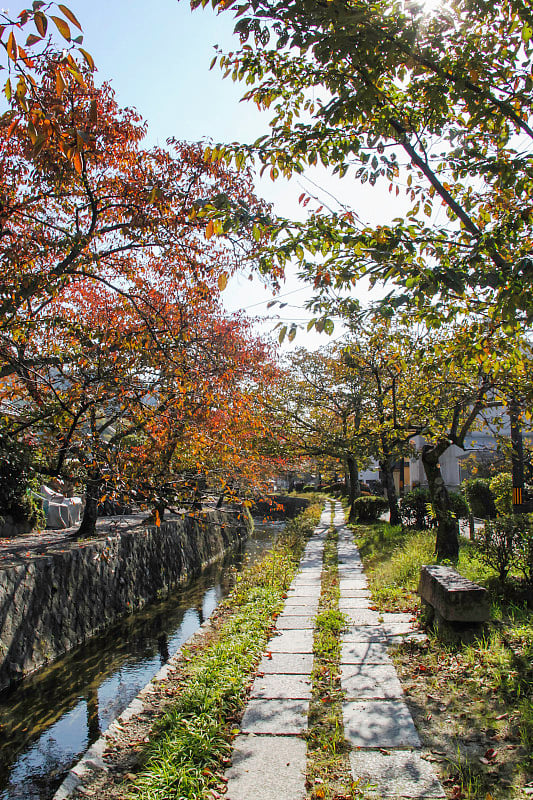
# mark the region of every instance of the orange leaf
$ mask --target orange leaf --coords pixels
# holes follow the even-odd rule
[[[66,86],[60,67],[56,71],[56,93],[58,97],[62,96],[65,90]]]
[[[71,41],[71,34],[69,25],[64,20],[60,18],[55,16],[51,16],[51,18],[54,22],[58,30],[61,34],[67,41]]]
[[[7,51],[10,58],[14,61],[16,61],[18,54],[18,46],[16,40],[14,36],[13,31],[11,31],[7,43]]]
[[[228,276],[226,273],[222,273],[218,278],[218,281],[217,281],[220,291],[224,291],[227,285],[228,281]]]
[[[70,20],[70,22],[74,24],[80,31],[82,31],[82,27],[74,14],[69,8],[61,4],[58,4],[58,7],[65,17]]]
[[[11,124],[8,129],[7,134],[7,138],[9,139],[15,130],[18,125],[20,121],[20,117],[17,117]]]
[[[87,64],[91,70],[95,70],[95,64],[93,59],[91,55],[84,49],[80,47],[79,50],[82,54]]]
[[[26,46],[30,47],[39,42],[42,40],[41,37],[34,35],[35,34],[30,34],[27,39],[26,42]]]
[[[75,169],[78,174],[82,174],[82,164],[81,157],[79,152],[75,152],[73,159],[73,162]]]
[[[207,225],[206,228],[206,237],[208,240],[213,236],[214,232],[214,224],[212,220],[210,220]]]

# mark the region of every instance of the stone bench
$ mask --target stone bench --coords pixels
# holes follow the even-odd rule
[[[449,623],[454,627],[470,626],[488,621],[490,617],[490,604],[488,590],[465,578],[452,568],[439,565],[422,566],[420,577],[418,592],[430,612],[431,617],[435,617],[436,621]]]

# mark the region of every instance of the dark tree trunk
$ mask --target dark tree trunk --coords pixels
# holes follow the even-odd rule
[[[520,513],[522,510],[521,506],[524,501],[523,495],[524,491],[524,460],[523,441],[519,415],[520,409],[516,399],[512,398],[509,403],[508,407],[508,411],[510,422],[511,436],[512,478],[512,493],[513,513]]]
[[[435,552],[439,560],[448,559],[456,562],[459,552],[459,534],[458,523],[451,513],[449,496],[440,471],[439,458],[447,448],[448,443],[439,443],[435,446],[425,445],[422,451],[422,461],[427,479],[430,496],[437,520],[437,530]]]
[[[346,460],[346,464],[348,476],[348,497],[350,508],[349,517],[349,521],[352,522],[355,520],[356,516],[354,505],[355,500],[360,496],[360,488],[359,475],[357,463],[353,456],[349,455]]]
[[[401,519],[398,504],[398,499],[395,486],[393,470],[394,462],[388,458],[380,462],[380,468],[382,472],[386,491],[390,514],[390,525],[397,525],[401,524]]]
[[[148,521],[152,524],[154,524],[158,527],[162,524],[167,507],[167,503],[163,500],[155,502],[154,506]]]
[[[99,473],[95,472],[89,472],[88,478],[86,483],[85,506],[82,521],[80,527],[77,532],[78,537],[83,538],[90,538],[96,535],[96,524],[98,516],[98,505],[101,494],[101,479]]]

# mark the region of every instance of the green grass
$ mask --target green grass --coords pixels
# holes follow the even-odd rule
[[[312,532],[319,518],[321,508],[314,506],[290,522],[273,550],[260,562],[237,576],[235,588],[225,604],[224,616],[226,620],[205,647],[183,648],[182,657],[184,668],[179,693],[171,708],[157,725],[143,759],[143,767],[133,783],[124,789],[124,795],[144,800],[195,800],[212,795],[211,791],[224,790],[221,775],[244,706],[251,677],[269,636],[275,616],[283,604],[283,597],[296,569],[306,539]]]
[[[379,611],[413,611],[419,606],[416,591],[421,565],[435,562],[433,534],[426,532],[403,532],[399,526],[392,526],[387,523],[379,522],[369,525],[355,524],[351,526],[364,563],[374,604]]]

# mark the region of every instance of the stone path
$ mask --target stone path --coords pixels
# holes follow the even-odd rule
[[[340,589],[340,609],[349,619],[349,628],[342,638],[341,685],[345,695],[343,706],[344,735],[353,747],[350,758],[353,778],[369,798],[438,798],[446,796],[429,763],[422,758],[419,738],[403,696],[403,692],[387,650],[390,643],[413,633],[409,614],[380,614],[370,609],[369,592],[360,557],[345,520],[341,505],[335,503],[334,523],[337,528]],[[321,575],[324,541],[330,522],[329,504],[304,552],[299,571],[290,587],[283,614],[278,618],[276,631],[259,666],[259,674],[253,685],[249,702],[235,743],[231,768],[226,772],[228,800],[300,800],[305,799],[306,743],[301,734],[306,731],[311,688],[310,677],[313,659],[313,627],[321,590]]]
[[[412,631],[409,614],[388,614],[370,610],[369,594],[360,556],[353,540],[353,534],[345,525],[344,515],[340,504],[336,504],[334,522],[338,529],[338,548],[340,591],[339,608],[349,619],[349,628],[342,638],[341,667],[341,686],[345,694],[343,705],[344,736],[353,747],[350,757],[352,775],[362,786],[369,785],[365,792],[369,797],[390,798],[431,798],[446,797],[429,763],[422,758],[419,737],[404,699],[402,688],[387,650],[391,643],[407,636],[420,636]]]
[[[305,782],[307,745],[301,734],[306,731],[311,689],[310,675],[313,661],[314,618],[317,612],[321,588],[321,576],[324,542],[330,523],[329,504],[322,515],[314,536],[307,544],[300,564],[300,568],[291,585],[283,612],[277,619],[276,631],[259,666],[259,674],[252,687],[250,699],[241,724],[241,731],[235,740],[231,768],[226,772],[228,800],[301,800],[306,797]]]

